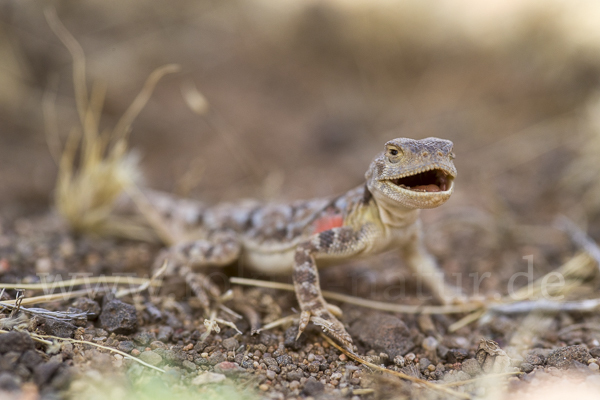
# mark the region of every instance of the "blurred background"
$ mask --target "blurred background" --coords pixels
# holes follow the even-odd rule
[[[162,79],[149,103],[134,124],[130,143],[139,153],[148,186],[212,201],[245,197],[281,200],[335,194],[360,183],[370,160],[390,138],[439,136],[454,141],[459,173],[456,196],[442,209],[476,210],[519,219],[520,223],[547,223],[559,212],[588,223],[593,236],[599,237],[600,186],[598,182],[600,142],[600,4],[596,1],[523,0],[491,1],[462,0],[430,2],[417,1],[183,0],[158,2],[4,0],[0,5],[0,202],[2,215],[7,218],[48,209],[57,169],[46,142],[42,97],[52,98],[57,111],[56,127],[63,141],[77,124],[72,81],[72,59],[44,19],[44,7],[54,6],[60,19],[81,45],[86,55],[88,83],[103,82],[108,86],[101,127],[113,127],[154,69],[167,63],[178,63],[182,71]],[[203,116],[191,111],[181,91],[194,87],[203,95],[208,107]]]

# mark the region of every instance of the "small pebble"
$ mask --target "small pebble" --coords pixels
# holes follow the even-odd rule
[[[420,370],[424,370],[428,368],[428,366],[432,363],[426,358],[421,358],[419,361],[419,368]]]
[[[227,350],[232,351],[238,348],[239,346],[239,342],[234,338],[226,338],[228,339],[224,339],[222,343],[223,345]]]
[[[120,342],[117,348],[122,351],[128,353],[132,352],[135,348],[135,346],[133,342],[131,341],[124,341]]]
[[[151,365],[155,365],[159,364],[162,360],[162,357],[156,353],[152,351],[144,351],[144,352],[140,354],[140,359],[145,362]]]
[[[296,380],[292,380],[294,381],[290,382],[289,387],[291,390],[295,390],[296,389],[300,386],[300,382]]]
[[[342,355],[339,355],[338,359],[341,361],[345,361],[347,360],[347,356],[344,354],[340,354]]]
[[[163,342],[168,342],[173,334],[174,330],[172,327],[168,326],[162,326],[164,327],[160,327],[157,336],[157,340]]]
[[[588,368],[592,371],[598,371],[600,368],[600,367],[597,363],[593,362],[588,365]]]
[[[307,358],[308,361],[311,362],[315,360],[315,355],[312,353],[310,353]]]
[[[268,370],[266,374],[267,378],[270,380],[274,380],[276,376],[276,375],[275,371],[269,370]]]
[[[423,340],[422,345],[423,349],[427,351],[436,351],[437,348],[439,343],[434,337],[429,336]]]
[[[133,340],[140,345],[145,346],[149,344],[154,338],[152,334],[148,332],[144,331],[138,333],[133,336]]]
[[[259,384],[259,389],[263,391],[267,391],[269,388],[270,387],[266,384],[261,384],[260,386]]]
[[[188,360],[184,360],[182,363],[182,366],[188,370],[190,371],[194,371],[197,370],[197,366],[192,362]]]
[[[152,341],[150,344],[150,349],[153,350],[157,349],[158,348],[166,349],[168,348],[163,342],[156,340],[158,341]]]
[[[202,373],[195,378],[190,382],[194,385],[203,385],[207,383],[217,383],[222,381],[226,379],[226,375],[210,372],[206,372]]]
[[[405,363],[405,358],[400,355],[398,355],[394,358],[393,363],[400,367],[404,367]]]
[[[415,354],[413,353],[409,353],[403,358],[407,361],[411,362],[415,360],[416,358]]]
[[[36,260],[35,267],[36,272],[41,274],[42,273],[47,273],[51,271],[52,269],[52,261],[48,258],[40,258]]]
[[[138,349],[135,349],[131,350],[131,355],[136,356],[136,357],[140,355],[141,353]]]
[[[238,372],[244,370],[236,363],[227,361],[223,361],[223,362],[216,364],[214,367],[215,372],[221,373],[227,375],[234,374]]]

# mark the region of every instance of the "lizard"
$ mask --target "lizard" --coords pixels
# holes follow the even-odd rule
[[[321,267],[398,248],[408,265],[423,281],[438,299],[445,302],[461,296],[458,289],[446,285],[435,260],[424,247],[420,210],[438,207],[447,201],[453,192],[457,173],[454,163],[453,142],[431,137],[423,139],[396,138],[385,143],[383,151],[374,158],[365,174],[365,183],[339,196],[283,203],[263,203],[252,200],[218,204],[210,207],[199,202],[154,192],[148,194],[149,203],[167,220],[174,221],[184,228],[194,230],[194,239],[176,243],[161,252],[155,263],[157,267],[168,261],[168,274],[177,274],[183,278],[203,305],[208,306],[210,296],[219,297],[219,290],[201,271],[202,267],[228,265],[238,261],[255,270],[274,275],[291,274],[300,311],[298,338],[311,321],[349,350],[355,350],[352,339],[338,318],[341,312],[337,307],[328,304],[322,296],[317,265]]]

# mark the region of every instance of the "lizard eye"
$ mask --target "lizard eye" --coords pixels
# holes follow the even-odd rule
[[[387,158],[389,162],[396,163],[399,159],[402,154],[401,150],[394,146],[389,146],[386,151]]]
[[[454,159],[456,158],[455,154],[452,152],[449,153],[449,158],[453,160]]]

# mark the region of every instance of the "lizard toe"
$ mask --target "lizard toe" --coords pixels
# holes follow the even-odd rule
[[[326,306],[327,310],[336,317],[340,319],[343,315],[343,311],[337,306],[332,304],[327,303]]]
[[[343,324],[330,312],[326,308],[317,312],[313,312],[311,320],[314,324],[321,327],[326,334],[344,346],[348,351],[355,352],[355,347],[351,337],[347,332]]]

